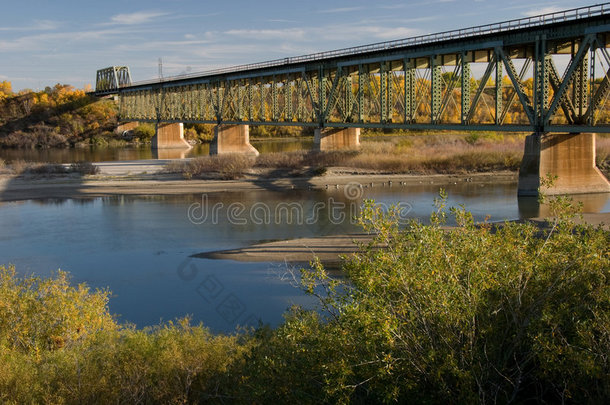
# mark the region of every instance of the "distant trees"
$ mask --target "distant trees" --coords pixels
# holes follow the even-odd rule
[[[11,93],[11,82],[0,82],[0,146],[9,147],[53,147],[73,145],[82,142],[87,142],[95,137],[104,136],[113,136],[112,132],[116,124],[117,108],[114,102],[107,100],[98,100],[86,94],[84,90],[77,89],[69,85],[57,84],[42,91],[23,90],[17,93]]]
[[[0,101],[1,101],[6,98],[10,95],[12,94],[12,86],[11,82],[5,80],[5,81],[0,82]]]

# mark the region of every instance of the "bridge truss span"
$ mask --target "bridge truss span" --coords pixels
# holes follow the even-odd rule
[[[96,89],[95,91],[97,95],[103,95],[114,94],[121,88],[131,86],[131,77],[129,69],[127,66],[114,66],[98,70],[96,76]]]
[[[135,121],[332,127],[527,131],[540,133],[553,132],[610,132],[610,55],[607,50],[610,30],[610,8],[601,6],[593,15],[571,19],[547,18],[542,24],[514,25],[508,30],[486,31],[471,29],[458,36],[446,36],[442,40],[412,44],[408,40],[385,47],[353,48],[358,51],[330,53],[322,58],[290,58],[267,65],[253,65],[249,68],[210,72],[195,76],[170,78],[164,81],[137,83],[116,88],[120,101],[120,118],[124,121]]]

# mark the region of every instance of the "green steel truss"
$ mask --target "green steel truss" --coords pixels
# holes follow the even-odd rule
[[[138,83],[117,89],[120,101],[120,120],[128,121],[176,122],[339,127],[533,131],[610,132],[610,108],[605,104],[610,94],[610,56],[607,51],[607,34],[610,30],[610,16],[603,11],[600,15],[481,35],[467,35],[460,38],[401,47],[397,46],[365,52],[343,53],[318,59],[290,58],[272,66],[237,69],[153,82]]]
[[[121,87],[127,87],[131,85],[131,78],[129,68],[126,66],[114,66],[98,70],[96,76],[96,94],[102,95],[116,93]]]

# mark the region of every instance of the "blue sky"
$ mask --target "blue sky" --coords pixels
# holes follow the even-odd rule
[[[158,59],[162,58],[164,76],[299,55],[472,26],[594,4],[590,1],[464,0],[398,1],[394,0],[362,1],[358,0],[338,1],[305,0],[299,1],[273,1],[116,0],[29,0],[13,1],[3,0],[0,27],[0,80],[11,80],[14,91],[25,88],[40,89],[59,82],[80,87],[94,82],[96,69],[114,65],[129,65],[134,81],[158,77]]]

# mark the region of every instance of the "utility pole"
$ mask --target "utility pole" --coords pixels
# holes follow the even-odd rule
[[[158,71],[159,81],[163,81],[163,66],[162,59],[161,56],[158,60]]]

